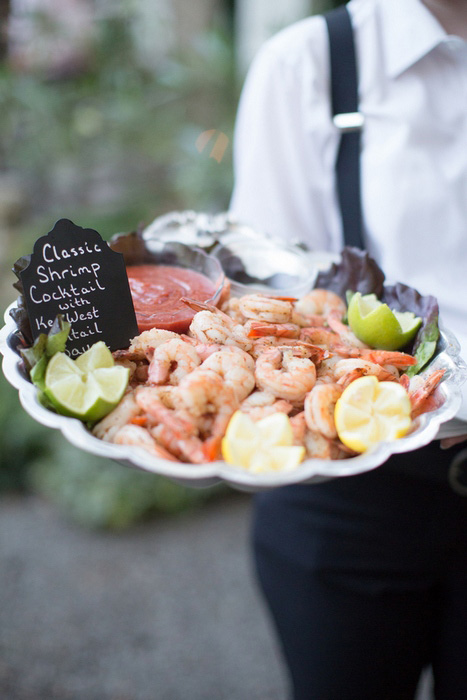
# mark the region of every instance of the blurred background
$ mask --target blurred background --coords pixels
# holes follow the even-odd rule
[[[247,546],[251,496],[222,487],[192,489],[91,456],[69,445],[60,435],[34,422],[21,408],[16,391],[0,375],[0,697],[5,700],[286,700],[287,683],[281,658],[254,582]],[[174,210],[221,212],[228,208],[232,184],[232,135],[238,99],[247,68],[261,43],[287,24],[341,3],[314,0],[125,0],[0,0],[0,305],[3,311],[15,298],[11,266],[18,257],[30,253],[34,242],[63,217],[99,231],[105,239]]]

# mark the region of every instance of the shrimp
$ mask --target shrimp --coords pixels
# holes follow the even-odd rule
[[[341,317],[345,315],[347,308],[343,299],[335,293],[327,289],[316,288],[307,293],[299,300],[295,303],[294,308],[295,314],[293,320],[303,326],[316,325],[309,322],[314,321],[325,318],[333,311],[337,311]]]
[[[296,348],[301,346],[312,347],[324,355],[327,351],[304,341],[296,339],[290,339],[282,337],[269,336],[265,336],[253,340],[253,346],[249,353],[256,359],[267,349],[271,347],[285,347]]]
[[[180,460],[187,461],[197,464],[204,463],[208,458],[202,441],[196,436],[186,436],[180,435],[169,426],[165,424],[161,423],[148,429],[158,444],[159,443],[164,446],[166,450]]]
[[[337,384],[316,384],[306,396],[304,404],[304,410],[306,423],[309,429],[318,432],[326,438],[331,439],[337,438],[337,432],[334,420],[334,411],[336,403],[342,392],[342,388]]]
[[[283,399],[277,399],[272,392],[256,390],[243,400],[239,407],[241,411],[248,414],[251,419],[256,421],[274,413],[281,412],[288,414],[293,410],[293,405],[289,402]]]
[[[181,379],[194,369],[201,364],[201,360],[195,348],[178,337],[167,341],[155,348],[153,356],[149,365],[148,380],[149,384],[162,384],[168,381],[173,385],[177,385]]]
[[[437,405],[433,398],[433,393],[443,378],[446,371],[445,369],[438,369],[433,372],[420,383],[414,390],[410,389],[409,394],[412,406],[412,420],[423,413],[432,410],[437,407]]]
[[[292,430],[293,435],[294,445],[300,446],[304,446],[305,435],[307,430],[307,428],[304,411],[301,411],[290,418],[290,422]]]
[[[220,375],[224,380],[226,385],[232,387],[236,400],[240,402],[248,396],[255,386],[255,377],[254,372],[255,364],[253,358],[246,352],[234,346],[229,346],[222,350],[212,354],[202,363],[202,369],[209,369]]]
[[[172,461],[178,461],[176,457],[157,443],[146,428],[135,425],[127,424],[118,429],[113,438],[113,443],[121,445],[127,445],[142,448],[154,456]]]
[[[226,302],[221,305],[221,310],[225,313],[237,323],[243,324],[246,320],[242,313],[240,309],[240,297],[230,297]]]
[[[293,310],[293,305],[292,300],[258,294],[252,294],[241,297],[239,301],[239,309],[244,317],[257,321],[273,323],[287,323],[291,318]]]
[[[322,362],[317,366],[317,375],[316,384],[326,384],[330,383],[334,384],[336,381],[335,375],[334,373],[336,364],[343,358],[337,355],[333,355],[328,358],[324,358]]]
[[[306,450],[306,456],[309,458],[315,458],[337,460],[349,455],[343,450],[340,442],[335,440],[328,439],[317,431],[308,429],[305,433],[304,442],[304,446]]]
[[[271,336],[278,337],[282,337],[296,339],[300,338],[300,328],[297,324],[291,323],[269,323],[250,320],[244,324],[248,337],[255,338]]]
[[[142,412],[136,401],[134,391],[131,391],[125,395],[117,406],[93,427],[92,432],[94,436],[108,442],[112,442],[114,437],[118,430]]]
[[[181,337],[177,333],[162,329],[154,328],[144,331],[132,339],[128,351],[139,359],[151,359],[155,348],[168,340]]]
[[[398,351],[389,351],[363,348],[359,350],[359,356],[369,361],[383,366],[390,365],[398,369],[404,369],[417,363],[417,359],[413,355]]]
[[[375,363],[359,358],[340,359],[334,366],[334,375],[337,383],[345,388],[350,382],[359,377],[370,375],[376,376],[379,381],[397,381],[398,378],[391,372],[387,370],[383,367]]]
[[[348,325],[342,322],[342,314],[338,311],[332,311],[328,314],[327,319],[328,323],[332,330],[338,334],[342,341],[346,342],[352,347],[369,349],[369,346],[364,343],[357,338]]]
[[[196,338],[185,335],[180,335],[181,339],[185,342],[189,344],[194,347],[201,361],[204,361],[211,354],[220,350],[225,349],[226,345],[211,343],[203,343],[199,342]],[[228,346],[231,347],[236,347],[234,346]]]
[[[341,355],[343,357],[349,357],[352,353],[352,347],[341,339],[338,334],[331,330],[320,327],[307,327],[301,329],[300,338],[303,342],[306,342],[327,348],[331,352]]]
[[[136,393],[135,399],[142,412],[147,415],[150,423],[163,423],[168,425],[174,432],[178,436],[193,435],[197,432],[196,422],[190,414],[179,407],[169,408],[161,398],[158,391],[150,387],[141,387]]]
[[[252,347],[252,341],[246,337],[246,333],[242,325],[236,323],[226,314],[216,307],[208,304],[191,300],[186,298],[181,298],[186,304],[197,311],[189,327],[189,335],[195,338],[200,343],[212,343],[224,345],[235,345],[248,352]]]
[[[184,407],[193,418],[202,418],[207,414],[212,416],[211,437],[205,443],[209,456],[217,454],[221,439],[225,432],[228,423],[234,411],[238,408],[239,402],[232,387],[226,384],[219,374],[210,369],[200,367],[185,377],[180,383],[177,390]]]
[[[271,391],[276,397],[295,402],[301,402],[314,385],[316,380],[316,369],[314,364],[309,358],[295,357],[293,348],[283,348],[268,348],[257,359],[255,372],[257,385],[261,389]]]
[[[294,437],[294,444],[305,447],[307,458],[334,459],[340,459],[355,454],[350,452],[339,440],[329,439],[324,436],[315,430],[310,430],[307,425],[304,410],[291,418],[290,420]]]

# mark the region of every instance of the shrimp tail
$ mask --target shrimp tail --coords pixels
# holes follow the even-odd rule
[[[431,373],[420,388],[413,392],[410,396],[412,407],[412,420],[421,414],[436,407],[432,400],[433,396],[433,393],[443,378],[446,371],[445,369],[439,369]]]
[[[206,461],[211,462],[221,458],[221,450],[222,436],[213,436],[204,441],[202,446],[202,450],[205,457]]]
[[[281,337],[295,339],[299,338],[300,334],[300,328],[295,324],[279,324],[255,321],[251,321],[247,335],[252,338],[256,338],[268,336]]]

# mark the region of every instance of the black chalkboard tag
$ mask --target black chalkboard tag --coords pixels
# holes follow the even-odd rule
[[[67,219],[60,219],[47,235],[36,240],[29,264],[20,274],[33,339],[42,333],[47,333],[57,314],[62,314],[71,325],[66,351],[72,358],[86,351],[94,343],[102,339],[111,350],[128,347],[131,339],[138,334],[137,323],[125,266],[123,255],[112,250],[96,230],[79,227]]]

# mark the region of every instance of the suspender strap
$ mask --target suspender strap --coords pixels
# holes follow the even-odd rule
[[[331,102],[335,125],[341,132],[341,137],[336,164],[336,175],[338,195],[342,218],[345,244],[363,249],[361,200],[360,181],[360,134],[363,123],[363,117],[358,111],[358,80],[353,31],[350,16],[345,6],[341,6],[324,15],[329,33],[331,85]]]

